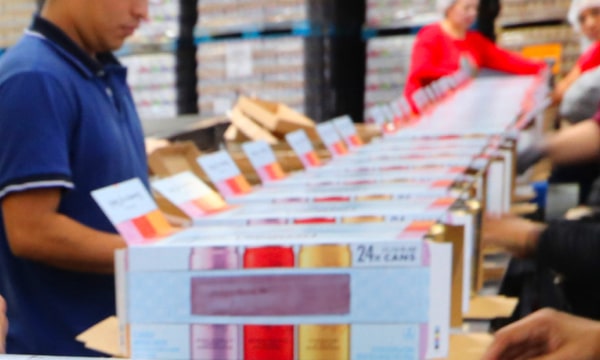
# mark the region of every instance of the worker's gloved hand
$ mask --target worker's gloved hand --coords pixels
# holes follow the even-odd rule
[[[470,75],[468,76],[475,77],[477,74],[478,70],[477,66],[469,56],[465,55],[461,55],[459,62],[460,66],[460,69],[468,74]]]
[[[541,145],[537,144],[531,146],[527,148],[523,151],[518,154],[517,163],[517,174],[520,175],[526,172],[530,168],[544,158],[546,154],[544,149]]]

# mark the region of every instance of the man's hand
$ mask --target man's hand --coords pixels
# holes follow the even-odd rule
[[[482,360],[519,360],[523,359],[550,360],[592,360],[600,358],[600,322],[579,318],[552,310],[544,309],[532,315],[501,330],[497,333],[494,341],[484,356]]]
[[[531,256],[535,251],[540,234],[544,231],[545,225],[536,223],[525,219],[510,215],[499,217],[487,216],[484,220],[482,229],[483,231],[483,245],[499,247],[511,253],[513,256],[521,258]]]

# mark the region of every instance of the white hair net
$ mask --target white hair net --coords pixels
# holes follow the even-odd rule
[[[582,12],[590,8],[596,7],[600,7],[600,0],[573,0],[570,7],[568,15],[568,20],[573,27],[576,31],[580,31],[581,29],[579,22],[579,17]]]
[[[436,5],[438,12],[442,13],[440,14],[445,14],[448,10],[456,1],[457,0],[436,0]]]

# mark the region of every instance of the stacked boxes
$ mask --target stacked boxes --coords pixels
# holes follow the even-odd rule
[[[198,2],[198,9],[199,17],[197,27],[197,34],[201,36],[208,34],[239,31],[256,28],[275,25],[290,25],[305,22],[310,18],[311,6],[308,0],[225,0],[202,0]]]
[[[502,10],[499,19],[500,24],[504,26],[511,25],[516,25],[522,23],[529,23],[537,21],[556,20],[560,20],[565,19],[572,1],[570,0],[504,0],[502,3]]]
[[[435,0],[367,0],[367,26],[379,28],[383,28],[401,24],[426,22],[435,17],[437,13]]]
[[[181,12],[179,0],[156,0],[149,2],[149,21],[143,23],[140,27],[128,41],[128,43],[139,44],[157,43],[173,41],[180,36],[180,20]]]
[[[199,65],[197,70],[198,84],[197,89],[199,94],[198,107],[201,116],[222,115],[232,108],[239,95],[258,95],[267,100],[285,103],[301,113],[305,113],[305,89],[308,80],[304,73],[307,65],[305,57],[306,50],[305,39],[298,37],[282,37],[280,38],[244,39],[202,43],[198,46],[197,59]]]
[[[149,21],[143,23],[129,39],[119,53],[121,62],[128,67],[128,80],[140,118],[145,121],[159,119],[172,118],[178,115],[177,56],[175,52],[176,44],[181,35],[181,9],[179,0],[157,0],[149,3]]]
[[[34,0],[3,0],[0,4],[0,49],[4,49],[14,45],[23,34],[26,28],[30,25],[32,17],[37,8],[37,2]]]
[[[524,28],[520,28],[503,30],[498,41],[500,46],[518,52],[522,51],[525,47],[533,45],[554,44],[560,44],[562,47],[562,57],[560,73],[563,76],[572,69],[581,53],[580,38],[569,25],[556,25],[554,26],[532,26]]]
[[[121,58],[121,62],[128,68],[128,82],[130,86],[138,112],[141,118],[145,120],[168,118],[174,117],[178,114],[177,107],[176,70],[176,59],[174,54],[168,53],[151,54],[128,56]]]
[[[388,103],[400,97],[403,93],[406,82],[410,64],[413,45],[415,36],[405,35],[403,36],[394,36],[369,39],[367,46],[367,65],[365,89],[365,110],[380,103]],[[369,117],[365,112],[365,118]]]
[[[224,115],[231,108],[239,95],[259,96],[269,101],[282,102],[318,121],[324,119],[331,113],[329,105],[335,100],[330,87],[329,63],[330,53],[330,42],[325,31],[330,29],[334,0],[285,0],[271,1],[229,0],[225,1],[198,1],[198,18],[194,33],[199,42],[197,53],[197,90],[199,115],[204,116]]]

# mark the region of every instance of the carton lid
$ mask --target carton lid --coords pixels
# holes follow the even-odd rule
[[[224,134],[224,138],[226,141],[233,142],[244,142],[249,140],[236,126],[232,124],[226,130]]]
[[[109,317],[85,331],[76,337],[76,340],[84,344],[86,348],[116,357],[125,357],[120,353],[119,342],[120,333],[118,319],[115,317]]]
[[[277,113],[278,123],[275,131],[281,134],[286,134],[301,129],[305,130],[305,131],[310,140],[321,140],[316,130],[316,124],[313,120],[291,108],[284,104],[280,104]]]
[[[273,135],[253,121],[253,120],[245,115],[239,107],[235,107],[230,113],[229,116],[232,122],[243,134],[243,135],[252,140],[261,140],[265,141],[270,144],[275,144],[279,141]]]
[[[192,171],[202,179],[206,179],[206,176],[195,160],[202,154],[198,149],[193,142],[189,141],[174,143],[168,146],[157,149],[148,156],[148,165],[152,174],[162,177],[171,176],[186,171]]]
[[[241,110],[242,113],[267,129],[272,132],[276,130],[278,120],[276,114],[278,107],[277,103],[272,103],[256,99],[252,99],[242,96],[238,100],[236,107]]]
[[[493,336],[485,333],[474,333],[470,334],[452,334],[450,337],[450,351],[447,360],[480,360],[489,346],[490,346],[493,340]]]

